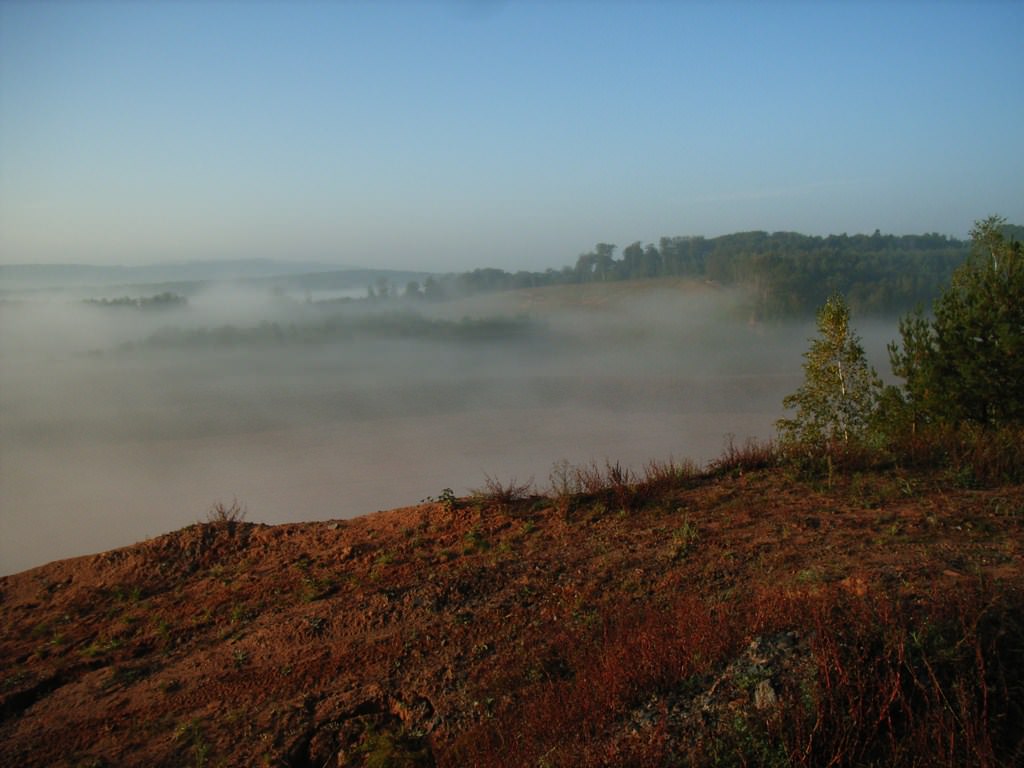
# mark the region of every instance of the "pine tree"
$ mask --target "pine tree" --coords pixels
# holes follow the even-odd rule
[[[828,448],[837,443],[847,444],[863,442],[869,434],[871,420],[883,387],[874,369],[867,364],[864,351],[859,338],[849,327],[849,309],[843,297],[837,294],[829,298],[817,313],[817,325],[820,337],[812,340],[810,348],[804,355],[805,382],[796,392],[784,398],[783,405],[788,409],[797,409],[794,417],[777,421],[782,441],[789,444],[798,444],[811,448]]]
[[[968,422],[992,427],[1024,422],[1024,259],[1019,242],[1007,241],[1002,234],[1004,220],[996,215],[977,222],[972,230],[972,255],[954,274],[950,285],[933,305],[934,318],[928,321],[920,311],[900,321],[902,346],[890,345],[889,350],[894,373],[904,379],[905,398],[916,421],[959,423]]]

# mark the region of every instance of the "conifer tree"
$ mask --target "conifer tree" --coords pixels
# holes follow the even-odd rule
[[[1024,422],[1024,255],[1019,242],[1007,241],[1002,234],[1004,219],[994,216],[977,222],[972,230],[972,252],[969,260],[955,272],[950,285],[933,304],[934,319],[928,320],[920,311],[900,321],[902,345],[890,344],[889,351],[894,373],[904,379],[905,399],[916,421],[960,423],[967,422],[993,427]]]

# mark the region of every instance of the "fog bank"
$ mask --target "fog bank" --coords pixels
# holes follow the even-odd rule
[[[360,315],[398,312],[390,306],[305,304],[256,295],[204,295],[183,308],[152,313],[44,299],[0,304],[0,573],[14,572],[47,561],[126,545],[203,519],[212,503],[236,498],[248,507],[249,521],[276,522],[343,518],[417,502],[450,486],[459,495],[483,484],[485,476],[534,481],[543,490],[554,462],[618,461],[639,469],[648,459],[690,458],[702,463],[719,454],[728,438],[770,437],[784,396],[799,384],[801,356],[814,324],[769,328],[739,322],[727,294],[671,292],[572,306],[532,306],[523,293],[453,304],[416,305],[416,322],[390,319],[381,327],[353,324]],[[479,329],[457,317],[513,316],[526,310],[530,324],[518,326]],[[891,327],[859,330],[880,372]],[[167,327],[176,329],[175,344],[162,346],[146,341]],[[252,331],[224,339],[212,332],[224,325]],[[306,327],[329,330],[311,337]]]

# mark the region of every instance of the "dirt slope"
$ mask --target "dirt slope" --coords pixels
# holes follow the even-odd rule
[[[774,590],[778,595],[834,588],[856,595],[953,595],[970,582],[1018,592],[1024,584],[1024,486],[969,491],[942,477],[889,472],[841,478],[830,487],[772,470],[699,477],[655,495],[620,497],[598,494],[567,499],[532,498],[503,504],[496,497],[431,503],[346,521],[271,526],[222,522],[193,526],[110,553],[56,562],[0,580],[0,764],[25,766],[340,765],[426,765],[441,761],[460,737],[506,711],[533,685],[571,676],[571,649],[600,635],[610,617],[692,596],[726,606],[739,596]],[[608,744],[658,719],[642,707],[606,727]],[[739,637],[746,654],[770,655],[798,641],[799,627],[766,651],[763,638]],[[774,693],[761,684],[758,705]],[[662,726],[674,718],[662,702]]]

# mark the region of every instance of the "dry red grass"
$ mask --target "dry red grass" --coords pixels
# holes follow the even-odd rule
[[[0,580],[0,764],[25,766],[336,765],[623,766],[700,765],[1011,765],[1022,758],[1024,487],[1015,484],[973,490],[944,472],[891,470],[836,474],[829,484],[743,463],[742,456],[708,476],[656,464],[637,477],[620,474],[569,499],[520,498],[526,491],[423,505],[353,520],[270,527],[229,520],[197,525],[119,551],[54,563]]]

